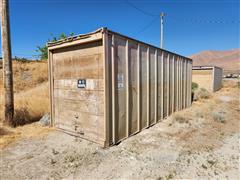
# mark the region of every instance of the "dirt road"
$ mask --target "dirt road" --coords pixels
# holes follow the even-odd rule
[[[192,107],[185,110],[174,115],[152,127],[124,141],[117,146],[106,149],[102,149],[96,144],[56,131],[50,131],[48,135],[40,138],[23,139],[9,146],[1,151],[1,179],[98,179],[181,179],[185,178],[194,179],[239,179],[239,141],[240,137],[239,126],[239,89],[235,87],[231,88],[225,87],[210,98],[195,102]]]

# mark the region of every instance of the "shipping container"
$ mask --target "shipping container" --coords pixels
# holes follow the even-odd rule
[[[222,68],[215,66],[193,66],[192,79],[192,81],[198,84],[199,88],[204,88],[210,92],[214,92],[222,88],[222,78],[223,74],[222,72]]]
[[[116,144],[134,134],[159,122],[174,112],[190,106],[191,100],[192,60],[182,56],[159,48],[112,31],[106,28],[101,28],[92,33],[84,34],[72,37],[52,43],[48,43],[50,88],[51,120],[52,125],[61,130],[73,135],[76,135],[91,141],[96,142],[105,147]]]

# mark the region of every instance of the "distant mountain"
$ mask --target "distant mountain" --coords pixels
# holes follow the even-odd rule
[[[220,51],[215,51],[209,50],[201,52],[197,54],[191,55],[190,58],[193,59],[193,65],[196,66],[201,66],[205,65],[212,66],[218,66],[222,68],[226,71],[240,71],[240,49],[232,49],[234,50]]]

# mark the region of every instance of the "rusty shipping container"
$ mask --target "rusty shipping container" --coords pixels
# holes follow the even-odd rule
[[[174,112],[185,108],[191,106],[191,89],[192,67],[192,60],[174,53],[164,50],[107,29],[108,28],[101,28],[94,32],[72,37],[52,43],[48,43],[51,112],[51,121],[52,125],[66,132],[98,143],[105,147],[113,145],[134,134],[157,123]]]

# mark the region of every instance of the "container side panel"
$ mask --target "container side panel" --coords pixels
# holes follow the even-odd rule
[[[178,58],[176,55],[175,60],[175,83],[174,81],[175,85],[175,101],[174,108],[176,112],[178,109],[178,104],[177,106],[178,100]]]
[[[149,66],[150,64],[149,71],[150,69],[149,73],[150,81],[149,98],[150,102],[149,104],[150,120],[149,118],[150,122],[150,125],[154,124],[155,120],[155,51],[154,49],[150,49],[149,54],[150,52],[150,59]]]
[[[116,86],[116,100],[115,98],[116,104],[116,126],[117,131],[116,140],[118,141],[126,137],[126,41],[116,36],[115,39],[116,56],[115,57],[115,64],[116,72],[115,70]]]
[[[137,124],[138,126],[137,104],[138,90],[138,84],[137,80],[138,76],[138,72],[137,69],[138,69],[137,65],[138,65],[137,59],[138,53],[138,44],[133,42],[129,41],[129,82],[129,117],[130,125],[129,130],[130,128],[130,134],[132,134],[136,133],[138,129]]]
[[[189,70],[188,72],[189,68],[189,65],[187,64],[189,64],[187,60],[186,61],[186,99],[185,106],[187,109],[188,105],[188,101],[189,93],[188,88],[189,90],[188,86],[189,88]]]
[[[140,90],[141,96],[140,94],[141,102],[141,114],[140,112],[141,120],[141,128],[143,128],[147,127],[148,123],[147,125],[147,85],[148,87],[147,81],[148,83],[147,76],[147,47],[143,46],[141,46],[140,51],[140,81]]]
[[[177,110],[181,109],[180,108],[179,101],[180,103],[180,59],[178,56],[177,61],[177,102],[176,107],[177,105]]]
[[[172,81],[173,83],[173,56],[174,55],[170,54],[169,59],[169,98],[168,96],[169,102],[169,108],[168,106],[169,110],[169,115],[173,114],[172,113],[172,100],[174,96],[172,92],[173,88]]]
[[[182,110],[183,106],[182,107],[183,103],[182,104],[183,101],[183,60],[184,59],[180,58],[180,110]]]
[[[140,45],[138,42],[137,57],[137,91],[138,95],[137,100],[138,101],[137,104],[137,109],[138,121],[137,125],[138,129],[137,128],[138,132],[141,130],[141,114],[140,116],[141,108],[141,104],[140,89],[140,81],[141,83],[140,76],[141,71],[140,69],[141,65],[140,58]]]
[[[186,108],[186,104],[187,92],[187,85],[186,87],[187,83],[187,70],[186,66],[187,62],[184,58],[184,95],[183,108]]]
[[[165,57],[164,53],[165,55],[164,51],[162,51],[161,56],[161,119],[165,118],[164,117],[164,67],[165,69],[164,62],[164,55]]]
[[[164,53],[163,64],[164,65],[163,70],[164,77],[162,78],[164,78],[163,87],[163,117],[164,119],[167,115],[168,109],[168,98],[167,100],[168,96],[168,54],[166,53]]]
[[[188,80],[189,82],[188,77],[188,63],[186,59],[185,62],[185,108],[187,108],[188,98]]]
[[[181,91],[181,87],[180,82],[181,78],[180,74],[181,76],[181,58],[178,57],[178,83],[177,81],[178,85],[178,102],[177,107],[178,105],[178,110],[180,110],[180,105],[181,97],[180,99]]]
[[[190,105],[191,93],[191,88],[190,90],[191,84],[191,79],[190,78],[191,74],[190,67],[191,67],[189,61],[186,63],[188,64],[187,68],[188,68],[187,72],[188,78],[188,92],[187,107],[191,106]]]
[[[161,62],[162,55],[162,51],[158,50],[158,70],[157,75],[158,73],[158,84],[157,82],[158,86],[158,121],[161,120],[161,116],[162,112],[161,106],[162,96],[161,98],[162,92],[162,60]]]
[[[173,81],[174,85],[174,92],[173,90],[174,95],[173,106],[173,111],[175,112],[177,109],[177,105],[176,107],[177,101],[177,59],[175,55],[174,57],[174,83]]]
[[[111,117],[109,116],[111,115],[110,108],[111,101],[110,100],[111,91],[110,84],[111,86],[110,81],[111,74],[110,72],[111,62],[109,58],[109,46],[108,35],[105,30],[105,32],[102,35],[103,53],[103,66],[104,64],[103,70],[104,88],[104,126],[103,130],[104,132],[104,136],[105,142],[104,146],[109,146],[110,144],[110,133],[111,135],[110,126],[110,122],[109,122]],[[103,131],[99,129],[98,131]]]
[[[192,102],[192,63],[193,62],[189,61],[189,67],[190,65],[189,69],[190,75],[189,77],[190,79],[189,83],[190,81],[190,88],[189,86],[190,95],[189,102],[189,106],[191,106]]]
[[[183,63],[183,108],[187,107],[186,106],[186,61],[184,58]]]
[[[182,59],[183,60],[182,69],[182,106],[183,110],[185,108],[184,104],[185,106],[185,61],[186,60]]]
[[[188,108],[191,104],[192,92],[192,87],[191,89],[192,84],[191,79],[192,74],[191,63],[190,61],[186,62],[188,63],[188,99],[187,106]]]
[[[181,86],[181,103],[180,106],[182,111],[183,107],[183,58],[181,58],[181,82],[180,80]]]
[[[186,98],[185,102],[186,100],[185,105],[186,109],[188,106],[188,92],[189,94],[188,89],[189,80],[188,76],[189,78],[188,66],[188,62],[186,59]]]
[[[112,49],[112,36],[108,35],[108,64],[109,76],[108,80],[109,96],[108,100],[109,106],[109,111],[108,109],[109,115],[109,138],[110,144],[113,144],[113,123],[112,119],[113,115],[113,111],[112,109],[113,107],[112,102],[113,96],[112,91],[113,93],[112,84],[112,52],[113,54]]]
[[[213,82],[213,91],[217,91],[217,90],[221,89],[222,85],[222,69],[218,68],[214,68],[214,73],[213,77],[214,75],[213,79],[214,77]]]
[[[158,102],[159,104],[158,99],[158,51],[159,50],[155,49],[155,58],[154,56],[155,61],[154,59],[155,65],[154,71],[155,70],[154,72],[155,78],[154,86],[155,84],[155,95],[154,97],[155,103],[154,107],[155,105],[155,113],[154,122],[155,124],[158,120],[158,112],[159,114],[158,109]]]

